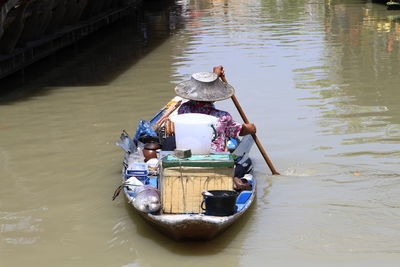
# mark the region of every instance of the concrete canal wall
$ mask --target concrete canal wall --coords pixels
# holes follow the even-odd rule
[[[56,51],[73,43],[104,26],[113,22],[135,11],[141,0],[0,0],[0,79],[17,71],[23,69],[27,66]]]

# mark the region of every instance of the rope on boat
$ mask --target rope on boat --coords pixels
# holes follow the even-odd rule
[[[136,185],[131,183],[127,181],[124,182],[116,188],[116,189],[113,195],[112,200],[114,201],[118,196],[123,188],[126,186],[143,186],[141,185]]]
[[[140,194],[146,191],[153,190],[155,190],[158,194],[160,197],[160,191],[156,188],[151,188],[147,186],[143,185],[135,185],[129,182],[126,181],[117,187],[113,195],[112,200],[113,201],[117,198],[120,193],[125,186],[137,186],[137,187],[141,186],[146,187],[141,190],[142,191],[136,192],[135,191],[136,195],[135,197],[136,197]]]
[[[126,186],[128,185],[124,182],[125,183],[123,183],[117,187],[113,195],[112,200],[113,201],[115,200],[118,195],[119,195],[122,189]]]
[[[180,160],[179,162],[180,174],[182,190],[183,194],[183,208],[186,213],[187,208],[186,210],[186,195],[187,195],[185,191],[185,188],[187,191],[187,185],[185,186],[183,182],[183,177],[182,164]],[[187,183],[187,178],[186,181]]]

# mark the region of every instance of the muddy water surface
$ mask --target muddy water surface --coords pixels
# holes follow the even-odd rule
[[[20,74],[1,82],[0,133],[0,266],[225,266],[292,266],[297,265],[396,266],[400,258],[400,174],[399,167],[400,145],[400,78],[398,74],[400,61],[400,11],[386,11],[385,6],[364,1],[274,1],[270,0],[226,1],[199,0],[146,7],[147,12],[106,29],[101,33],[28,69],[22,84]],[[113,203],[110,197],[120,181],[121,150],[114,144],[123,128],[132,134],[138,120],[148,118],[174,95],[173,86],[197,71],[207,71],[219,63],[225,66],[228,81],[236,88],[236,95],[251,121],[256,123],[259,137],[281,175],[273,178],[256,149],[252,150],[260,186],[256,204],[246,217],[218,238],[208,243],[176,243],[161,235],[146,224],[130,210],[122,196]],[[231,112],[239,122],[240,118],[229,100],[216,105]]]

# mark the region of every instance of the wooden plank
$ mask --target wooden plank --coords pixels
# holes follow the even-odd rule
[[[189,167],[173,167],[164,169],[161,181],[162,194],[163,212],[166,213],[203,213],[200,206],[203,199],[202,191],[207,190],[233,190],[233,168],[227,168],[211,167],[207,168]]]

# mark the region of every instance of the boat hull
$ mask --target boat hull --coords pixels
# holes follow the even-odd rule
[[[255,197],[255,186],[253,193],[243,209],[239,212],[231,216],[210,216],[202,214],[170,214],[154,215],[141,212],[135,209],[138,214],[158,230],[177,241],[204,241],[213,239],[225,230],[240,218],[249,209],[253,202]]]
[[[400,2],[399,2],[389,1],[391,2],[387,2],[386,5],[388,10],[393,10],[400,9]]]
[[[128,166],[137,159],[129,156],[137,149],[132,140],[124,130],[120,138],[122,142],[118,143],[125,151],[122,167],[122,185],[118,187],[119,190],[123,189],[126,198],[136,212],[149,223],[157,229],[172,238],[178,241],[189,240],[211,240],[225,230],[245,214],[253,203],[256,195],[257,182],[255,177],[251,178],[252,187],[251,191],[244,191],[237,196],[236,205],[236,213],[229,216],[213,216],[200,213],[163,213],[162,211],[156,214],[144,212],[138,209],[132,203],[136,201],[134,190],[130,189],[125,183],[131,176],[127,172]],[[250,174],[253,170],[251,162],[248,157],[248,155],[254,142],[251,136],[244,136],[241,140],[238,146],[233,152],[238,161],[238,165],[246,168],[246,173]],[[151,178],[148,182],[155,190],[159,190],[159,182],[155,182]],[[120,194],[117,190],[114,196]],[[157,114],[151,121],[158,116]]]
[[[171,238],[177,241],[204,241],[212,239],[222,232],[231,225],[234,221],[230,220],[225,222],[214,222],[206,220],[203,220],[196,215],[192,218],[185,218],[181,220],[178,218],[174,218],[173,222],[164,221],[161,214],[158,219],[154,216],[150,216],[146,214],[141,213],[140,215],[151,224],[155,228]],[[174,217],[180,217],[182,215],[174,215]]]

